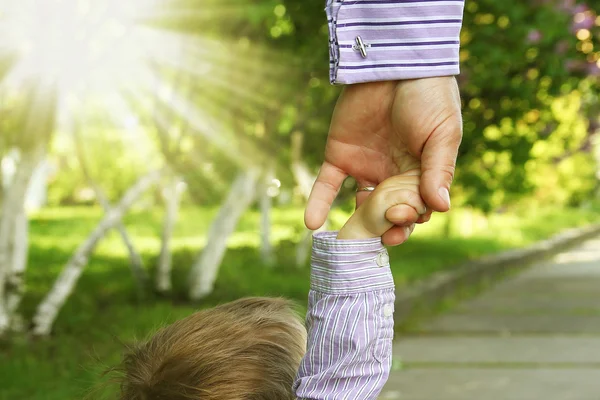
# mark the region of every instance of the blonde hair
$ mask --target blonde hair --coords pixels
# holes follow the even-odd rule
[[[263,298],[247,298],[196,313],[160,330],[147,341],[134,346],[123,358],[120,400],[293,400],[292,385],[298,367],[305,352],[306,331],[291,303],[283,299]]]

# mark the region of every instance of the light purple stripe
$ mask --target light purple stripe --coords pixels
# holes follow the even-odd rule
[[[377,62],[400,61],[398,62],[416,60],[424,62],[431,60],[456,60],[459,52],[458,48],[444,48],[434,52],[423,50],[402,49],[386,51],[387,52],[373,52],[371,62],[375,63]],[[345,51],[343,54],[343,61],[340,62],[340,66],[346,63],[364,63],[364,60],[358,52]]]
[[[337,42],[354,42],[356,37],[360,35],[365,43],[376,43],[380,40],[398,40],[399,42],[403,39],[420,39],[424,41],[435,41],[436,38],[442,38],[455,37],[457,41],[460,29],[457,27],[446,27],[430,28],[426,27],[421,29],[415,29],[397,30],[393,29],[385,30],[370,30],[360,31],[360,29],[354,30],[345,30],[337,32]]]
[[[459,41],[453,41],[434,41],[412,42],[408,42],[401,43],[403,42],[393,43],[373,43],[369,45],[373,48],[404,47],[427,46],[431,46],[433,47],[441,45],[460,45]],[[339,48],[353,48],[353,45],[340,45]]]
[[[372,261],[372,257],[369,252],[368,256],[363,255],[362,258],[358,258],[344,261],[342,260],[339,261],[340,264],[346,263],[347,264],[353,264],[355,265],[359,263],[367,263],[371,261]],[[311,259],[317,262],[329,259],[330,257],[326,254],[321,254],[320,256],[316,255],[312,255]],[[352,254],[355,256],[359,256],[362,254]],[[335,253],[334,256],[339,255],[339,253]]]
[[[325,279],[316,277],[313,277],[311,284],[311,288],[316,289],[323,292],[332,293],[337,291],[347,293],[353,292],[357,293],[372,289],[373,288],[388,289],[394,286],[390,282],[390,275],[386,275],[379,276],[370,279],[362,278],[355,280],[343,280],[333,281],[329,279]]]
[[[429,68],[425,67],[421,69],[413,70],[403,69],[405,70],[373,70],[365,71],[357,70],[361,73],[353,74],[347,73],[349,70],[340,71],[345,73],[341,73],[336,75],[335,83],[340,84],[353,84],[367,81],[371,82],[380,81],[392,81],[402,79],[416,79],[429,77],[450,76],[454,76],[459,74],[459,68],[456,66],[443,66],[445,67]]]
[[[458,62],[443,62],[431,63],[423,62],[421,63],[407,63],[385,64],[372,65],[352,66],[339,66],[338,69],[356,70],[373,69],[385,68],[408,67],[423,67],[446,66],[458,66]]]
[[[463,10],[462,4],[458,3],[455,5],[445,5],[424,7],[417,5],[410,7],[403,7],[403,9],[390,7],[380,8],[373,7],[368,9],[368,19],[378,19],[396,17],[400,17],[404,18],[411,17],[423,17],[435,15],[442,15],[448,18],[462,18]],[[344,7],[342,12],[338,16],[342,19],[354,19],[365,18],[365,8],[354,8]],[[328,23],[332,22],[332,19],[328,19]]]
[[[381,4],[395,4],[416,3],[428,3],[445,2],[452,1],[458,3],[464,3],[464,0],[364,0],[358,1],[345,1],[344,4],[352,5],[355,4],[376,5]]]
[[[327,260],[320,260],[324,262],[319,265],[319,263],[315,262],[315,258],[313,256],[312,260],[313,274],[317,275],[322,274],[329,274],[329,270]],[[366,266],[349,270],[336,270],[336,276],[352,275],[361,272],[372,270],[372,264],[367,264]]]
[[[388,273],[379,273],[379,274],[366,277],[360,275],[352,277],[343,276],[338,278],[331,276],[314,276],[314,281],[320,282],[331,285],[335,285],[337,283],[345,283],[352,287],[356,282],[360,282],[362,287],[367,286],[373,284],[378,284],[386,282],[389,282],[389,277]]]
[[[462,19],[440,19],[436,20],[407,21],[373,22],[361,22],[340,24],[338,23],[337,28],[355,27],[378,26],[394,26],[417,25],[442,24],[451,24],[462,23]]]

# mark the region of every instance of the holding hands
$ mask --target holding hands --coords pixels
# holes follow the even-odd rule
[[[453,179],[456,160],[462,136],[462,122],[458,87],[454,77],[436,77],[411,80],[364,83],[347,86],[338,101],[333,116],[325,153],[325,159],[309,199],[305,215],[306,226],[310,229],[317,229],[324,224],[332,204],[339,191],[344,180],[349,176],[354,177],[360,187],[379,185],[388,178],[400,175],[421,177],[418,192],[426,207],[415,209],[418,215],[416,219],[407,210],[405,205],[399,204],[387,210],[386,216],[393,225],[382,234],[384,245],[397,245],[407,240],[415,224],[428,221],[432,211],[444,212],[450,209],[449,189]],[[357,207],[373,194],[360,191],[357,195]],[[410,200],[412,206],[418,202]]]

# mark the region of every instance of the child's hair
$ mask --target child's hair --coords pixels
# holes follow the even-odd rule
[[[124,357],[121,369],[122,374],[120,399],[125,400],[290,400],[295,398],[292,392],[292,384],[306,346],[306,331],[293,306],[288,300],[268,298],[247,298],[196,313],[160,330],[147,341],[134,346]]]

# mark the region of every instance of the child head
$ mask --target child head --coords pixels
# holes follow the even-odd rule
[[[122,366],[121,400],[293,400],[292,385],[306,345],[306,331],[291,303],[282,299],[258,298],[247,298],[196,313],[160,330],[147,341],[137,345],[125,355]]]

